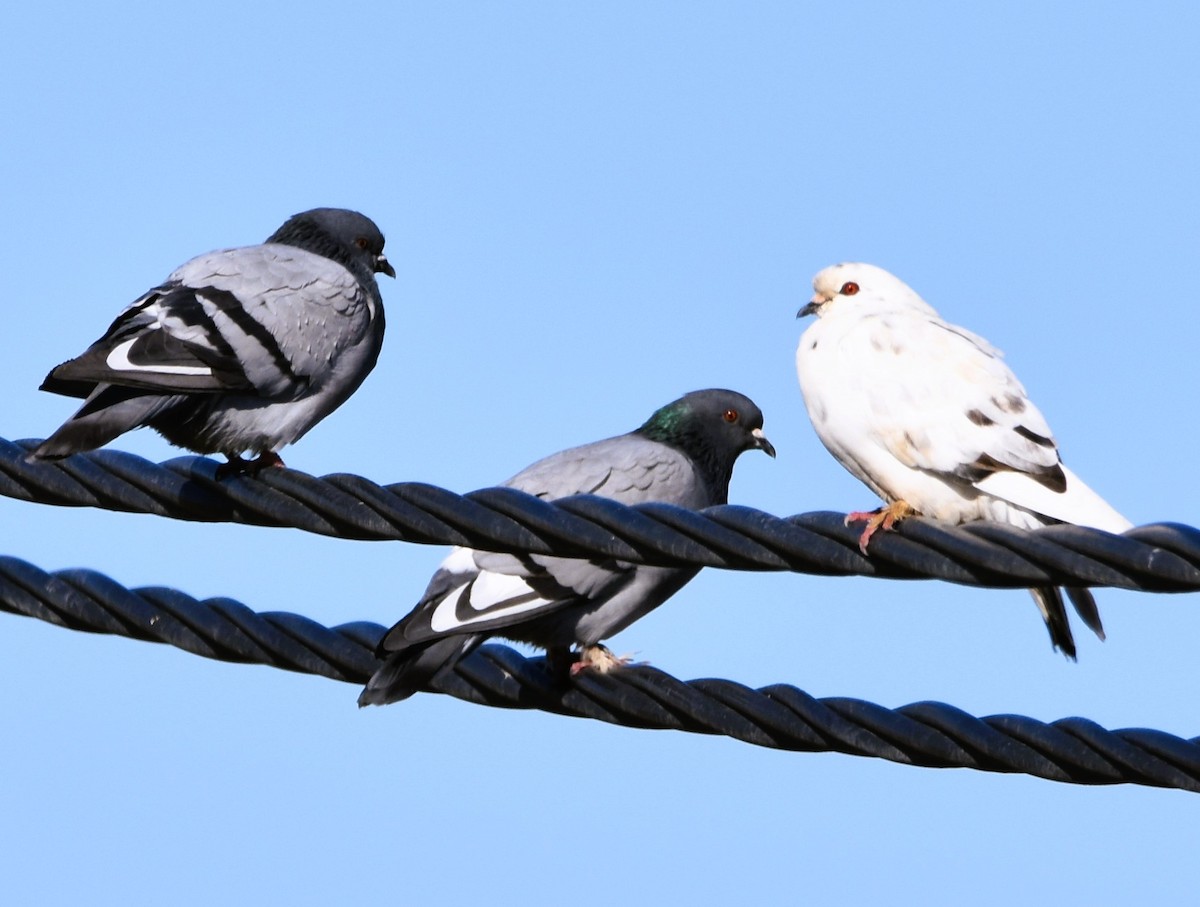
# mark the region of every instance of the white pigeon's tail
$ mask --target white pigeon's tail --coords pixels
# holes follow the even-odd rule
[[[976,487],[984,493],[1009,502],[1029,511],[1066,523],[1094,528],[1114,533],[1120,533],[1132,528],[1132,523],[1113,508],[1074,473],[1062,466],[1067,482],[1066,491],[1056,492],[1023,473],[1001,470],[976,483]]]
[[[1061,651],[1072,660],[1076,660],[1077,654],[1074,640],[1060,590],[1054,586],[1032,588],[1029,590],[1046,624],[1054,648]],[[1063,590],[1086,625],[1103,641],[1105,634],[1096,603],[1089,590],[1081,587],[1067,587]]]

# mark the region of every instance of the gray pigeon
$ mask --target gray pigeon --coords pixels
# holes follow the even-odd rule
[[[537,555],[509,555],[456,547],[440,566],[414,610],[386,633],[376,653],[385,660],[359,697],[359,706],[399,701],[413,694],[438,671],[450,667],[492,635],[545,647],[552,667],[576,672],[586,667],[602,671],[623,663],[597,644],[656,608],[693,578],[700,569],[651,567],[612,560],[569,559]],[[657,501],[694,509],[726,503],[733,464],[742,451],[759,449],[774,457],[776,452],[762,432],[763,414],[749,398],[733,391],[715,389],[692,392],[656,411],[645,424],[631,433],[563,451],[535,463],[504,484],[548,500],[579,494],[593,494],[629,504]],[[573,643],[582,650],[572,656]]]
[[[79,411],[33,452],[30,459],[56,459],[102,446],[130,429],[148,424],[173,444],[201,453],[223,452],[231,461],[225,470],[242,471],[282,464],[277,449],[293,442],[349,398],[376,364],[384,334],[384,312],[375,273],[396,274],[383,253],[384,237],[372,220],[346,209],[318,208],[291,217],[264,244],[213,252],[190,260],[127,308],[86,352],[50,371],[40,389],[86,399]],[[239,458],[246,450],[259,456],[248,463]]]

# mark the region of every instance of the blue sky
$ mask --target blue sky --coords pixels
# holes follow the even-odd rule
[[[1135,522],[1197,522],[1194,294],[1186,279],[1199,251],[1199,15],[1191,4],[604,3],[296,4],[194,8],[26,4],[5,12],[0,62],[4,200],[0,285],[10,325],[0,335],[4,438],[44,437],[72,412],[72,402],[36,391],[46,370],[90,344],[124,305],[195,253],[263,240],[289,214],[322,204],[360,208],[382,226],[399,278],[382,281],[390,328],[379,365],[356,396],[284,456],[307,473],[356,472],[380,482],[424,481],[463,491],[497,483],[545,453],[632,429],[659,405],[695,387],[732,386],[757,400],[780,458],[744,457],[730,498],[778,514],[871,508],[874,498],[822,450],[803,411],[792,361],[812,274],[839,259],[869,260],[897,273],[943,313],[1001,347],[1056,432],[1066,462]],[[911,768],[843,756],[775,753],[728,741],[484,709],[436,696],[359,712],[354,686],[257,667],[220,664],[148,644],[80,634],[0,614],[0,865],[12,903],[410,902],[619,897],[632,902],[831,901],[1191,903],[1196,889],[1192,795],[1135,788],[1078,788],[1022,777]],[[935,698],[977,714],[1083,715],[1110,727],[1150,726],[1188,737],[1200,733],[1195,597],[1099,592],[1108,642],[1082,635],[1077,665],[1053,653],[1028,595],[942,585],[709,571],[613,643],[678,676],[793,683],[817,696],[856,696],[891,706]],[[430,547],[345,542],[278,531],[0,502],[0,551],[46,568],[93,567],[128,585],[164,585],[333,622],[396,620],[412,606],[444,552]],[[160,461],[178,453],[148,431],[113,445]]]

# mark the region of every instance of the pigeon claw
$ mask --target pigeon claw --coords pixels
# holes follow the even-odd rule
[[[232,476],[243,475],[255,476],[264,469],[271,468],[283,468],[285,464],[279,455],[272,451],[265,451],[253,460],[245,460],[237,456],[230,456],[228,462],[219,466],[216,475],[218,481]]]
[[[846,525],[856,522],[866,521],[866,525],[859,539],[859,550],[866,556],[869,542],[877,530],[891,531],[897,522],[917,512],[906,501],[898,500],[876,510],[868,512],[855,511],[848,514],[845,520]]]
[[[631,656],[614,656],[606,646],[598,644],[580,649],[575,660],[568,669],[571,678],[586,670],[593,670],[601,674],[606,674],[613,670],[629,665],[632,661]]]

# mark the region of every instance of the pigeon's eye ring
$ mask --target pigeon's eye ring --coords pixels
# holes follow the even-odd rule
[[[850,281],[847,282],[841,287],[840,294],[846,296],[852,296],[857,294],[860,290],[859,286],[856,282]]]
[[[734,423],[738,421],[739,417],[737,410],[731,408],[724,411],[723,418],[727,423]]]
[[[369,240],[365,237],[359,237],[355,239],[355,244],[359,248],[363,250],[367,250],[369,246]]]

